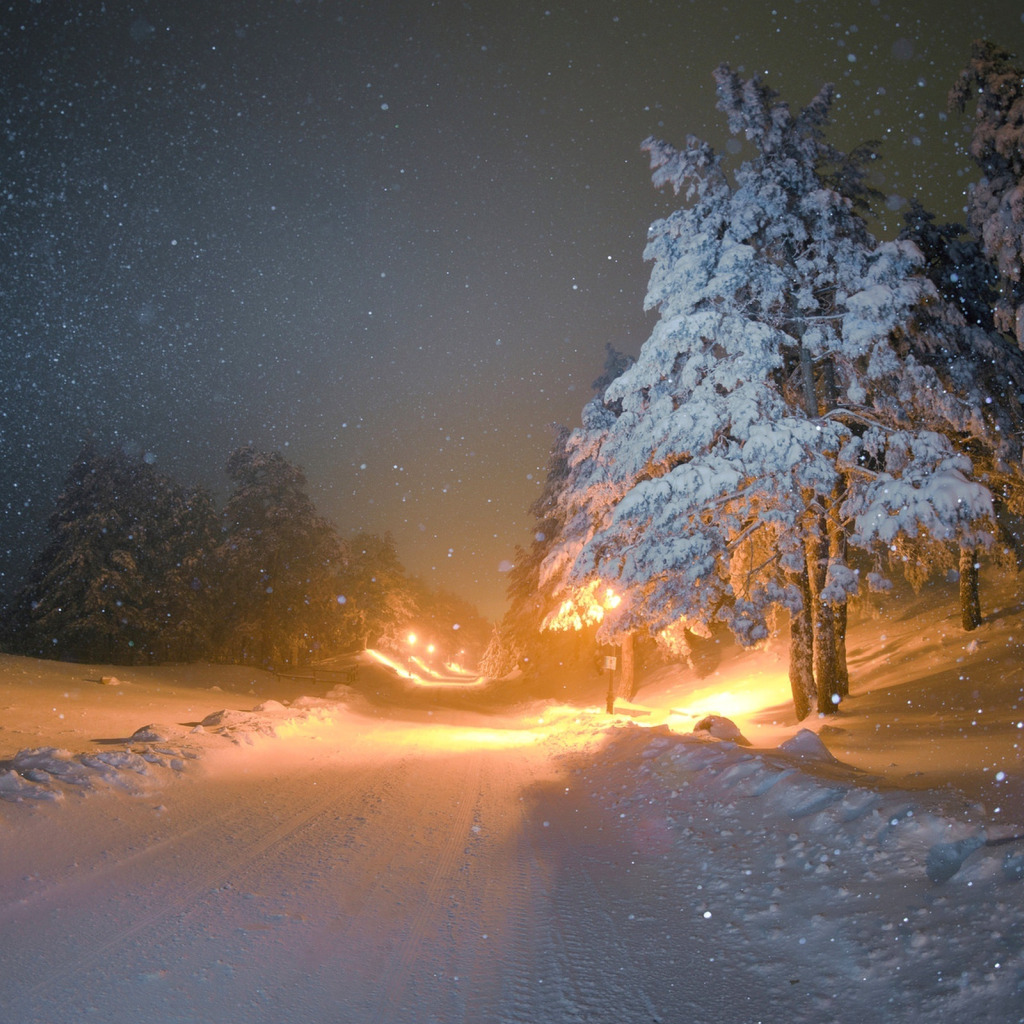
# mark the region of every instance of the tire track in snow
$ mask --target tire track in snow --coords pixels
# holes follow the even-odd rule
[[[542,949],[540,921],[546,908],[545,873],[526,837],[522,769],[505,758],[496,762],[484,781],[484,805],[491,814],[483,818],[483,843],[491,847],[479,898],[481,922],[464,922],[458,960],[460,977],[464,978],[459,1019],[466,1022],[489,1020],[499,1024],[530,1024],[551,1019],[545,1011],[544,974],[549,970],[549,960]],[[488,945],[483,948],[469,929],[487,927]],[[497,978],[492,978],[497,964]]]
[[[373,946],[370,961],[364,951],[348,964],[347,984],[342,995],[346,1021],[404,1024],[426,1020],[457,1024],[549,1021],[538,999],[537,982],[550,968],[538,945],[547,906],[544,884],[545,868],[535,860],[522,825],[525,763],[510,760],[504,752],[478,751],[458,756],[439,768],[425,800],[410,775],[410,791],[419,798],[412,815],[402,793],[398,802],[406,808],[392,828],[406,828],[395,863],[402,876],[395,891],[387,888],[367,901],[365,911],[346,923],[346,936],[364,936]],[[367,990],[366,977],[370,973],[378,982]],[[424,858],[430,866],[424,875]]]
[[[346,1024],[382,1021],[392,1024],[429,1018],[452,1024],[465,1020],[453,976],[459,972],[459,944],[464,920],[477,920],[483,871],[471,849],[478,840],[478,822],[489,801],[480,794],[484,768],[479,752],[458,754],[447,760],[413,758],[375,814],[339,844],[328,823],[313,836],[319,849],[335,847],[323,861],[328,868],[313,879],[306,897],[316,912],[304,921],[298,943],[289,946],[286,973],[278,973],[267,1005],[249,1019],[275,1024],[294,1017],[311,992]],[[385,792],[377,785],[372,796]]]
[[[411,987],[413,968],[425,943],[437,937],[434,927],[441,913],[441,898],[457,888],[458,877],[466,858],[466,845],[471,837],[474,818],[479,816],[481,806],[483,766],[481,754],[473,753],[473,768],[458,790],[463,796],[456,803],[450,822],[444,822],[449,834],[437,851],[437,857],[424,893],[413,915],[405,937],[387,969],[388,982],[373,1013],[373,1020],[392,1021],[406,1004],[406,996]]]
[[[568,953],[563,933],[556,918],[556,897],[564,850],[549,841],[559,833],[551,830],[552,822],[539,819],[524,798],[518,801],[516,875],[525,899],[514,919],[516,955],[506,966],[503,987],[500,1019],[503,1024],[535,1024],[539,1019],[551,1024],[565,1024],[603,1019],[608,1008],[598,1017],[588,1016],[581,1006],[578,966]]]
[[[634,1024],[653,1024],[672,1019],[672,1015],[658,1009],[644,982],[643,950],[626,940],[615,912],[623,910],[603,894],[591,871],[620,874],[629,860],[613,819],[583,803],[580,819],[553,805],[554,799],[549,789],[534,808],[545,820],[533,822],[529,840],[537,859],[549,860],[556,870],[548,891],[550,911],[541,943],[553,965],[550,982],[558,998],[550,999],[545,1019],[553,1024],[573,1024],[607,1019],[612,1012],[617,1020]],[[602,850],[600,863],[584,855],[588,848]],[[563,825],[575,822],[580,830],[572,835]],[[595,844],[594,832],[599,829],[605,837]],[[620,863],[607,862],[608,856],[617,857]]]

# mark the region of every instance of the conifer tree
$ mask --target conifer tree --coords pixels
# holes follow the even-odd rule
[[[307,652],[332,631],[338,594],[338,576],[342,567],[342,550],[333,526],[318,514],[307,493],[305,475],[278,452],[267,452],[244,446],[231,454],[226,467],[234,487],[222,513],[222,538],[217,551],[222,611],[218,637],[223,652],[230,657],[254,658],[263,663],[291,661]]]
[[[791,676],[796,714],[833,711],[847,686],[844,641],[846,601],[861,585],[847,558],[849,544],[878,550],[901,536],[923,534],[970,549],[985,542],[991,494],[972,478],[972,462],[948,440],[953,431],[970,432],[973,413],[968,395],[944,389],[936,373],[900,341],[917,330],[923,308],[941,300],[921,269],[921,252],[909,242],[879,242],[870,235],[851,198],[836,191],[818,173],[823,161],[837,162],[822,136],[832,98],[827,86],[796,116],[756,79],[745,81],[723,65],[715,72],[720,108],[757,151],[728,178],[711,146],[691,137],[682,149],[647,139],[655,186],[672,188],[686,205],[652,226],[645,255],[653,264],[646,305],[659,311],[659,320],[635,363],[584,409],[583,424],[569,439],[570,480],[562,501],[563,532],[545,563],[545,576],[573,588],[597,581],[616,587],[623,600],[606,615],[600,631],[609,638],[643,627],[655,633],[686,628],[705,633],[716,619],[727,622],[743,644],[765,639],[771,610],[784,607],[791,613]]]
[[[998,278],[999,294],[994,311],[996,328],[1011,335],[1024,347],[1024,205],[1021,200],[1024,177],[1024,69],[1009,51],[986,40],[973,43],[971,58],[951,90],[949,97],[950,105],[963,112],[969,101],[974,99],[974,127],[968,151],[982,171],[982,178],[969,191],[968,224],[994,268]]]
[[[69,472],[49,522],[51,541],[35,561],[29,581],[17,599],[13,615],[19,648],[46,654],[116,662],[190,656],[204,647],[207,608],[201,603],[209,588],[204,565],[214,518],[210,501],[203,492],[182,488],[141,459],[132,459],[119,449],[102,456],[92,443],[85,445]]]
[[[377,646],[401,651],[405,632],[418,611],[414,589],[399,559],[393,538],[388,532],[382,536],[363,531],[347,542],[344,568],[340,574],[338,586],[342,598],[339,630],[343,647],[348,650],[358,650]]]

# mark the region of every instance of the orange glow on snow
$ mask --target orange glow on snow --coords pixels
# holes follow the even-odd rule
[[[410,676],[413,683],[418,686],[446,686],[464,688],[480,687],[485,685],[485,679],[474,674],[465,673],[460,670],[452,671],[450,666],[446,666],[443,672],[425,663],[418,658],[414,657],[409,661],[416,666],[418,671]]]
[[[279,739],[306,743],[351,745],[354,729],[360,741],[392,748],[411,746],[425,752],[446,753],[483,749],[498,750],[527,748],[555,737],[560,749],[585,746],[601,738],[599,709],[581,709],[566,705],[547,708],[541,716],[503,716],[497,725],[479,724],[480,716],[470,712],[463,715],[463,724],[426,719],[418,723],[384,722],[378,719],[368,720],[344,706],[325,707],[305,710],[299,715],[289,716],[285,708],[281,707],[281,717],[273,722],[273,734]],[[284,753],[285,747],[269,748]]]
[[[546,623],[546,628],[558,630],[582,630],[585,626],[599,624],[603,619],[606,612],[618,606],[622,599],[613,589],[594,581],[569,598],[563,601],[558,610]]]
[[[423,726],[398,730],[391,734],[391,741],[444,752],[484,748],[493,749],[519,748],[532,745],[544,738],[544,734],[538,731],[523,729],[490,729],[431,724]]]
[[[404,665],[397,660],[376,649],[367,648],[365,653],[380,664],[394,672],[398,676],[409,681],[417,686],[453,686],[463,688],[479,687],[485,685],[485,680],[476,674],[465,670],[456,665],[447,665],[442,669],[435,668],[416,655],[410,655]]]
[[[485,748],[494,750],[525,748],[556,736],[560,749],[585,747],[600,740],[601,732],[592,728],[600,710],[566,706],[548,708],[544,716],[506,719],[507,726],[503,728],[491,728],[430,723],[425,725],[402,728],[391,733],[392,742],[410,744],[424,749],[445,752]]]
[[[407,678],[411,678],[413,673],[406,667],[401,666],[399,663],[382,652],[375,649],[366,648],[365,653],[382,665],[390,669],[400,676]]]
[[[655,692],[638,694],[637,705],[651,710],[650,724],[668,724],[673,731],[690,732],[696,721],[710,714],[730,718],[754,742],[759,718],[775,707],[787,712],[791,710],[792,695],[787,666],[770,657],[757,660],[748,655],[724,664],[710,676],[703,679],[681,679],[678,683],[657,687]]]

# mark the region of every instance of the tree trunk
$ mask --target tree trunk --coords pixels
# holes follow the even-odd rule
[[[818,405],[813,370],[813,362],[810,352],[805,348],[801,347],[800,353],[801,369],[801,379],[803,394],[804,411],[809,418],[814,418],[818,416]]]
[[[614,708],[617,692],[615,678],[616,669],[606,668],[604,669],[608,674],[608,684],[606,694],[606,711],[609,715],[614,714]]]
[[[846,598],[841,602],[833,607],[835,631],[837,693],[842,698],[849,696],[849,674],[846,656],[846,637],[848,617],[848,604]],[[829,520],[829,551],[830,559],[837,564],[847,565],[847,533],[839,519],[838,509],[835,504]]]
[[[812,599],[807,571],[805,566],[801,571],[790,575],[801,595],[802,607],[790,614],[790,644],[789,673],[795,712],[799,721],[810,715],[815,689],[813,670],[813,632],[811,615]]]
[[[836,639],[835,617],[833,609],[822,597],[827,577],[829,546],[825,523],[823,516],[817,534],[806,541],[807,560],[812,599],[813,661],[817,698],[817,709],[820,714],[831,714],[837,712],[838,704],[833,698],[838,694],[838,663]]]
[[[846,654],[846,637],[848,618],[848,603],[845,597],[832,607],[835,659],[835,694],[842,698],[849,696],[849,675]],[[841,519],[842,485],[837,483],[830,500],[830,508],[827,518],[829,563],[846,566],[848,550],[846,529]],[[826,413],[838,406],[838,391],[834,364],[831,357],[826,357],[823,364],[822,375],[824,398],[824,409]],[[838,704],[830,701],[830,710],[837,710]]]
[[[837,675],[837,692],[841,698],[849,697],[850,683],[846,649],[846,638],[848,618],[848,604],[846,600],[834,607]]]
[[[972,631],[981,625],[982,619],[980,608],[978,553],[975,549],[961,548],[959,562],[959,588],[962,625],[965,631]]]
[[[623,638],[621,645],[621,672],[618,685],[618,693],[627,700],[632,700],[636,693],[634,665],[634,635],[630,633]]]

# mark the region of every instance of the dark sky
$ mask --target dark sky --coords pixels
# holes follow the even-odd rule
[[[527,507],[536,495],[556,421],[575,425],[609,343],[635,354],[653,325],[641,308],[648,275],[641,257],[647,225],[668,208],[651,187],[639,142],[652,133],[678,143],[690,132],[725,147],[729,140],[715,108],[711,71],[721,60],[762,77],[798,107],[827,80],[838,87],[833,139],[846,147],[871,137],[886,142],[880,186],[889,198],[888,227],[897,228],[899,202],[914,194],[946,216],[958,216],[972,168],[958,151],[966,122],[945,112],[945,95],[976,37],[986,36],[1024,56],[1024,3],[887,0],[630,2],[230,0],[79,3],[20,0],[0,13],[2,310],[0,342],[0,569],[9,587],[43,537],[39,529],[85,434],[144,455],[176,479],[225,491],[225,457],[241,443],[279,450],[307,471],[312,497],[343,532],[392,530],[407,569],[499,615],[513,546],[531,539]]]

